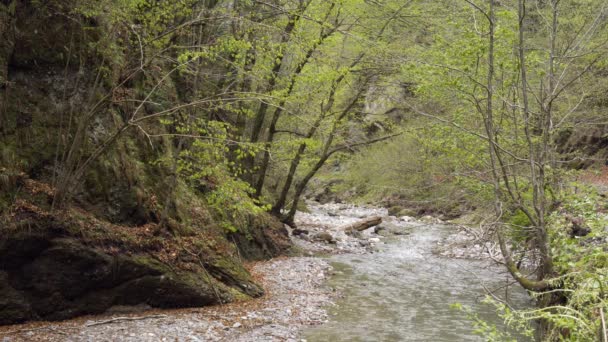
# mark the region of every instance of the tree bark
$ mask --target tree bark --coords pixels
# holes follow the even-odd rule
[[[285,205],[285,204],[289,190],[292,184],[298,167],[302,157],[307,147],[306,143],[302,143],[299,147],[297,152],[291,162],[287,177],[281,192],[277,201],[271,210],[271,213],[278,216]],[[313,136],[320,125],[325,116],[324,113],[321,113],[311,128],[306,136],[307,139],[309,139]]]

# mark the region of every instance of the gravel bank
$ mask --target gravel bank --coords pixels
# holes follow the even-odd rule
[[[164,311],[155,310],[128,314],[88,317],[62,322],[40,322],[17,326],[2,327],[0,331],[0,342],[25,341],[199,341],[299,341],[297,335],[302,326],[321,324],[326,320],[327,315],[323,307],[332,303],[332,292],[321,286],[331,268],[323,259],[303,257],[273,259],[272,261],[254,264],[250,270],[267,291],[267,295],[262,298],[247,302],[195,309]]]

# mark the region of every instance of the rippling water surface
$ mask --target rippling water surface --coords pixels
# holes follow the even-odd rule
[[[505,287],[510,280],[503,268],[482,261],[444,258],[436,256],[431,252],[436,242],[449,235],[452,228],[441,225],[411,227],[412,235],[388,241],[381,246],[379,252],[366,255],[340,255],[331,257],[336,274],[328,283],[345,296],[337,302],[337,306],[330,308],[330,322],[310,329],[303,335],[309,341],[484,341],[474,333],[470,320],[460,311],[451,308],[450,304],[457,303],[472,306],[479,316],[501,327],[501,320],[490,306],[480,303],[486,295],[485,289],[500,289],[495,292],[506,298],[516,307],[531,306],[530,299],[522,289],[514,285]]]

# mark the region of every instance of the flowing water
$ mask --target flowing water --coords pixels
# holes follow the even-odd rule
[[[454,232],[454,228],[444,225],[409,225],[410,235],[386,240],[377,253],[361,255],[348,254],[332,256],[330,260],[336,272],[327,284],[344,295],[330,310],[329,323],[306,330],[303,337],[309,342],[316,341],[484,341],[481,337],[474,334],[471,322],[462,311],[451,308],[451,304],[458,303],[469,306],[483,319],[503,329],[502,322],[491,306],[481,303],[487,293],[486,289],[496,290],[496,294],[505,298],[515,307],[526,307],[532,304],[523,289],[514,285],[507,286],[511,281],[503,268],[484,261],[464,259],[452,259],[436,256],[432,252],[438,241]],[[321,209],[317,209],[314,215],[324,215]],[[528,340],[519,336],[520,341]]]

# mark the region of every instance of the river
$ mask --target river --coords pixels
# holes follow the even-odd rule
[[[329,308],[330,318],[326,324],[304,330],[303,336],[308,342],[317,341],[484,341],[481,337],[474,334],[471,320],[461,311],[450,307],[455,303],[470,306],[478,316],[504,330],[502,321],[491,306],[480,302],[485,298],[488,289],[495,290],[496,295],[507,299],[510,304],[516,307],[528,307],[532,305],[531,300],[522,288],[512,284],[512,279],[506,274],[505,269],[488,261],[446,258],[435,255],[432,249],[444,238],[449,238],[454,231],[454,227],[438,224],[415,224],[402,222],[411,235],[388,238],[379,244],[377,252],[363,255],[351,254],[334,255],[328,258],[335,270],[327,285],[343,295],[333,307]],[[313,214],[321,221],[341,219],[352,220],[366,215],[365,208],[351,208],[338,214],[329,212],[324,206],[313,207]],[[518,341],[528,341],[523,337],[519,336]]]

